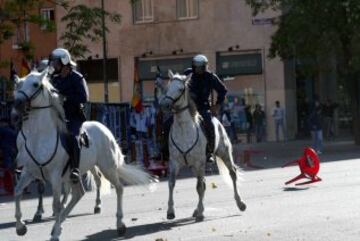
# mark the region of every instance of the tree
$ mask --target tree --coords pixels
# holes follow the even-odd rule
[[[266,10],[271,9],[279,12],[280,16],[276,19],[275,23],[278,27],[277,31],[273,34],[272,39],[269,56],[271,58],[278,56],[283,59],[287,59],[295,57],[307,63],[311,74],[322,71],[330,66],[326,65],[328,58],[334,58],[337,64],[336,69],[338,78],[343,81],[351,100],[352,105],[353,125],[353,131],[356,143],[360,145],[360,73],[360,1],[356,0],[249,0],[245,1],[252,7],[254,15]]]
[[[85,40],[89,40],[93,42],[99,41],[102,37],[102,24],[101,20],[103,12],[105,17],[112,22],[116,23],[120,23],[121,17],[118,13],[111,13],[104,11],[98,7],[89,7],[85,5],[81,4],[71,7],[68,12],[61,20],[66,23],[66,31],[62,34],[60,38],[64,43],[64,47],[68,49],[72,55],[76,58],[84,58],[86,53],[90,52],[86,44],[84,44]],[[106,32],[109,32],[109,29],[105,27]]]

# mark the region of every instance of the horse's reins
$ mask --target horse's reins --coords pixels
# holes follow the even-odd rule
[[[164,99],[170,99],[173,103],[174,104],[182,97],[185,92],[186,87],[184,87],[182,91],[178,97],[174,99],[174,98],[168,95],[165,95]],[[178,109],[176,109],[172,108],[172,112],[173,114],[177,114],[180,113],[189,108],[189,104],[185,106]],[[181,81],[179,82],[183,83],[183,81],[179,79],[176,79],[176,78],[171,81]]]
[[[196,125],[196,139],[192,146],[188,149],[185,151],[181,150],[181,148],[176,144],[174,138],[173,140],[172,132],[170,132],[170,137],[172,142],[178,151],[182,154],[186,165],[188,165],[187,156],[188,153],[194,148],[197,143],[199,139],[199,129]],[[174,104],[182,97],[185,92],[186,88],[186,84],[184,84],[185,86],[184,88],[178,97],[176,98],[175,99],[170,96],[167,95],[163,98],[167,98],[170,99],[173,103]],[[172,113],[176,114],[180,113],[189,108],[189,104],[188,104],[185,106],[175,110],[173,109]],[[178,81],[180,81],[182,84],[183,82],[183,81],[179,79],[172,79]]]
[[[24,91],[20,90],[16,91],[19,93],[25,96],[27,103],[29,103],[30,110],[38,110],[50,108],[52,107],[52,105],[42,106],[37,107],[35,106],[36,107],[31,106],[31,101],[37,97],[41,92],[43,88],[43,85],[39,85],[41,86],[29,97]]]
[[[21,128],[20,132],[25,141],[25,148],[32,161],[38,166],[41,172],[42,177],[46,182],[46,179],[43,172],[43,168],[51,162],[55,156],[57,152],[59,140],[59,133],[57,130],[56,144],[55,149],[50,158],[46,162],[42,164],[39,162],[38,162],[29,149],[26,142],[27,140],[27,139]]]
[[[38,161],[36,159],[31,152],[26,143],[27,139],[22,129],[22,127],[20,131],[20,132],[25,141],[25,147],[26,151],[30,157],[31,159],[39,168],[43,179],[46,181],[46,179],[43,172],[43,167],[47,165],[52,161],[55,156],[57,152],[59,140],[59,133],[57,130],[56,144],[55,149],[50,158],[46,162],[42,164]],[[31,101],[37,97],[41,92],[43,88],[43,85],[39,85],[41,86],[29,97],[24,91],[20,90],[16,91],[19,93],[25,96],[27,103],[29,103],[30,109],[31,110],[38,110],[50,108],[52,107],[52,105],[33,107],[31,105]]]

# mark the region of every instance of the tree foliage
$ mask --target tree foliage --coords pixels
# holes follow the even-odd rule
[[[66,47],[74,57],[79,58],[84,58],[86,53],[90,52],[87,46],[84,42],[85,40],[89,40],[93,42],[99,41],[102,37],[102,15],[104,14],[106,19],[112,22],[116,23],[120,23],[121,18],[119,14],[115,13],[111,13],[104,11],[98,7],[90,7],[81,4],[71,7],[68,12],[61,20],[66,23],[66,31],[62,34],[60,38],[64,43],[64,47]],[[109,32],[109,30],[106,26],[104,31]]]
[[[347,88],[347,92],[351,99],[355,137],[356,142],[360,144],[360,99],[359,97],[360,85],[359,81],[360,77],[360,0],[254,0],[245,0],[252,7],[254,16],[260,12],[270,9],[275,10],[279,12],[279,17],[275,23],[278,27],[272,38],[269,57],[279,56],[283,59],[291,58],[295,55],[297,59],[301,60],[309,64],[314,72],[324,71],[324,67],[329,59],[335,59],[337,64],[336,68],[339,79],[342,80]]]

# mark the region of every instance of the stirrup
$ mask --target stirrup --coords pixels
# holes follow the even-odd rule
[[[79,182],[80,180],[80,172],[78,168],[75,168],[71,170],[70,178],[73,183],[75,184]]]
[[[215,159],[212,153],[208,153],[207,155],[206,162],[209,163],[215,163]]]

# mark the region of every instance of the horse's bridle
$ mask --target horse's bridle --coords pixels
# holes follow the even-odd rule
[[[36,110],[50,108],[53,106],[51,104],[46,106],[42,106],[36,107],[31,106],[31,101],[35,99],[40,94],[43,89],[43,85],[41,83],[39,87],[31,96],[29,96],[22,90],[18,90],[16,91],[24,96],[25,96],[27,105],[30,107],[30,111],[32,110]]]
[[[184,87],[182,91],[178,97],[174,98],[166,94],[164,98],[166,99],[170,99],[171,100],[173,105],[184,95],[186,88],[186,83],[184,83],[181,79],[175,78],[170,81],[178,81],[184,85]],[[178,109],[176,109],[172,108],[172,112],[175,114],[180,113],[185,110],[189,108],[189,105],[187,105]]]

